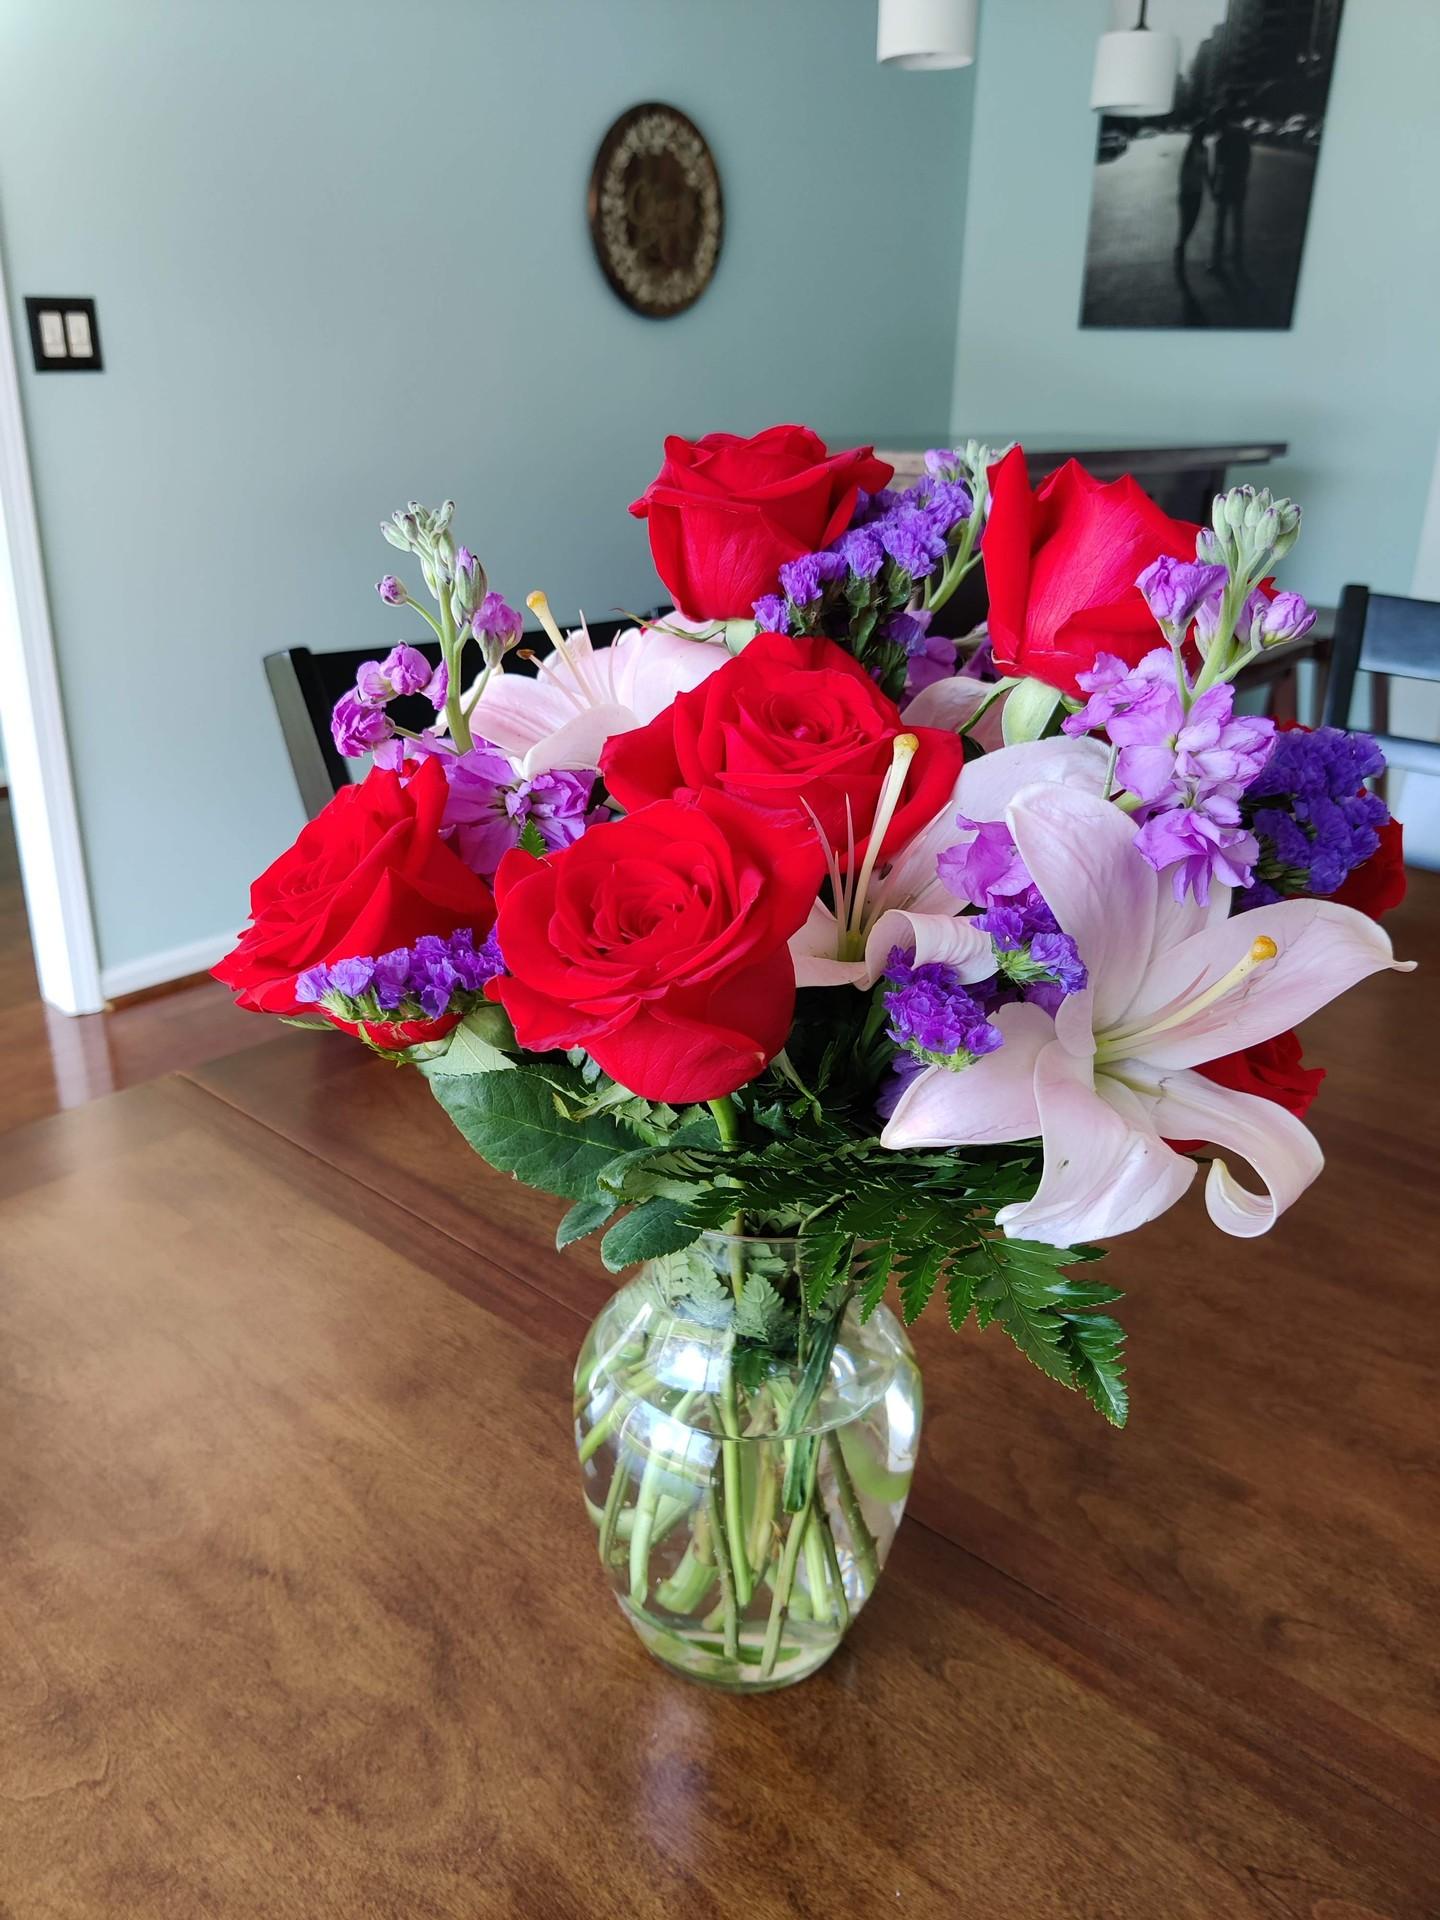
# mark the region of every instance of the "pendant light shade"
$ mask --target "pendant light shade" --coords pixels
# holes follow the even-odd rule
[[[879,0],[877,61],[906,70],[934,71],[968,66],[975,60],[978,0]]]
[[[1150,30],[1146,23],[1147,0],[1142,0],[1138,24],[1133,30],[1107,32],[1099,39],[1092,83],[1091,107],[1096,110],[1137,117],[1166,115],[1173,109],[1179,66],[1179,40],[1174,34]]]

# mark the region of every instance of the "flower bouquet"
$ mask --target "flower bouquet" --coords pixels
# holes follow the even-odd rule
[[[752,439],[669,440],[660,474],[635,506],[677,610],[597,648],[530,596],[545,652],[450,531],[451,507],[397,513],[384,537],[418,563],[433,613],[391,574],[378,592],[432,627],[439,654],[403,644],[364,668],[333,716],[341,751],[373,758],[253,887],[251,924],[217,972],[246,1007],[344,1031],[421,1073],[464,1137],[492,1166],[565,1200],[559,1247],[596,1234],[606,1267],[633,1274],[595,1321],[576,1369],[575,1414],[587,1505],[605,1574],[646,1646],[679,1671],[738,1689],[788,1684],[822,1663],[873,1590],[904,1506],[920,1428],[920,1384],[904,1326],[939,1298],[952,1326],[1008,1336],[1030,1362],[1120,1426],[1128,1413],[1116,1290],[1096,1277],[1097,1241],[1146,1224],[1181,1198],[1203,1164],[1210,1217],[1232,1235],[1263,1233],[1321,1171],[1321,1153],[1302,1119],[1323,1074],[1302,1064],[1294,1024],[1362,977],[1397,964],[1375,917],[1404,890],[1397,828],[1366,784],[1383,766],[1372,742],[1334,729],[1286,731],[1236,710],[1236,675],[1315,616],[1271,577],[1300,530],[1293,504],[1244,487],[1218,497],[1207,529],[1167,517],[1128,479],[1103,487],[1072,463],[1032,492],[1020,450],[938,449],[907,492],[868,448],[832,454],[806,429],[780,426]],[[984,564],[989,626],[963,653],[930,627],[961,580]]]

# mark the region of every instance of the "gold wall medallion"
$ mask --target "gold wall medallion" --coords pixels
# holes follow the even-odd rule
[[[588,197],[589,226],[599,263],[614,292],[628,307],[649,318],[668,318],[694,305],[713,277],[723,237],[723,204],[718,172],[708,144],[694,123],[675,107],[649,101],[629,109],[612,124],[601,143],[592,169]]]

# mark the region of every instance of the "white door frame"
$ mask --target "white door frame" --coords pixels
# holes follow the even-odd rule
[[[17,844],[37,975],[43,999],[64,1014],[97,1012],[105,1005],[66,733],[24,422],[4,266],[0,260],[0,714]]]

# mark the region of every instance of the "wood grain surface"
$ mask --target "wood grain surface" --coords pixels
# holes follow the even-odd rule
[[[555,1207],[481,1167],[413,1075],[396,1074],[339,1039],[299,1034],[10,1134],[0,1186],[0,1916],[553,1918],[875,1915],[1162,1920],[1417,1920],[1440,1913],[1440,1717],[1436,1711],[1436,1038],[1426,976],[1370,982],[1310,1025],[1308,1053],[1332,1071],[1313,1118],[1333,1164],[1268,1240],[1226,1241],[1191,1202],[1111,1256],[1132,1338],[1133,1423],[1118,1436],[992,1336],[920,1323],[928,1422],[911,1510],[878,1595],[833,1663],[797,1690],[740,1701],[684,1684],[648,1661],[604,1590],[581,1509],[568,1420],[568,1371],[582,1327],[612,1285],[588,1250],[553,1251]],[[1440,888],[1427,883],[1393,924],[1402,952],[1436,957]]]

